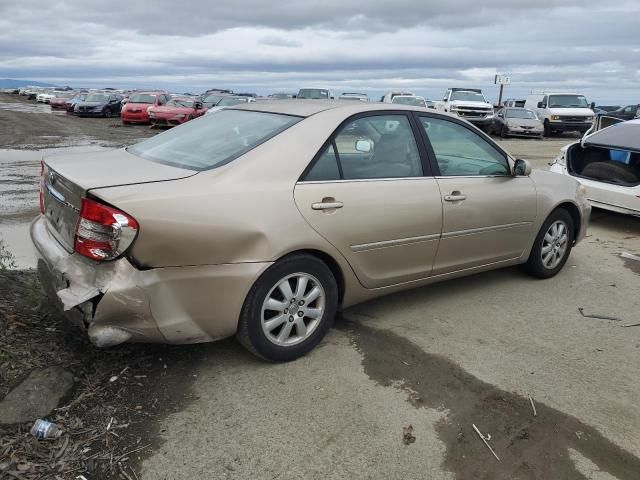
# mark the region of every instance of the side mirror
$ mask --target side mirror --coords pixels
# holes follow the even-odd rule
[[[542,102],[538,102],[537,107],[538,108],[546,108],[546,105]]]
[[[357,140],[355,143],[355,147],[356,151],[364,153],[368,153],[371,151],[372,147],[371,143],[367,140]]]
[[[596,105],[595,106],[595,102],[591,102],[590,107],[590,109],[594,110]]]
[[[196,110],[198,110],[203,108],[203,104],[199,102],[195,102],[194,106]]]
[[[516,159],[514,166],[514,176],[530,176],[532,169],[530,162],[526,160],[522,159]]]

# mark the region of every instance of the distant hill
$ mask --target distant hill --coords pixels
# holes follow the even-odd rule
[[[0,79],[0,88],[18,88],[28,86],[50,87],[54,87],[56,85],[48,83],[29,80],[5,79]]]

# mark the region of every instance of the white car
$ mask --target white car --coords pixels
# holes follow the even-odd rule
[[[583,185],[587,199],[591,202],[592,206],[620,213],[640,216],[640,119],[613,124],[605,128],[589,132],[579,141],[563,147],[560,154],[551,165],[550,171],[571,176]],[[599,125],[609,117],[601,117],[598,122]]]
[[[442,101],[436,102],[435,107],[436,111],[452,114],[470,122],[479,128],[488,131],[493,127],[494,117],[494,110],[493,106],[486,98],[483,94],[481,89],[465,88],[449,88],[445,93]]]
[[[395,95],[392,100],[391,103],[421,107],[426,109],[427,107],[424,97],[420,96],[412,95]]]
[[[57,96],[51,93],[39,93],[36,97],[37,102],[40,103],[46,103],[46,104],[50,103],[51,99],[55,98]]]
[[[217,104],[206,111],[205,114],[210,114],[223,109],[227,107],[245,103],[255,102],[256,101],[253,97],[230,96],[226,96],[221,99]]]
[[[392,103],[394,97],[399,96],[412,96],[416,95],[412,92],[408,91],[391,91],[387,93],[381,98],[381,102],[386,103]]]

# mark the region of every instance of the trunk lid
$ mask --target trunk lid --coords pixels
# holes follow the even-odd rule
[[[585,136],[581,142],[584,147],[591,146],[596,146],[619,150],[631,151],[636,152],[640,152],[640,120],[632,120],[630,121],[623,121],[612,125]]]
[[[42,183],[44,214],[47,219],[51,232],[66,250],[73,252],[75,232],[80,212],[82,200],[90,190],[99,188],[174,180],[189,177],[199,172],[166,165],[149,161],[128,153],[125,149],[113,151],[69,154],[48,156],[43,161],[43,174]]]

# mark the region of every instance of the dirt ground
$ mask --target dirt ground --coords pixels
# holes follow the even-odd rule
[[[397,294],[345,310],[321,346],[304,358],[288,364],[267,364],[251,356],[232,339],[208,345],[174,347],[130,345],[104,351],[94,350],[82,333],[48,310],[31,272],[0,273],[0,398],[36,367],[53,364],[66,366],[76,377],[76,388],[52,416],[70,433],[45,446],[29,439],[24,426],[0,430],[0,479],[6,464],[24,478],[75,478],[78,472],[87,472],[87,478],[191,479],[196,478],[272,479],[415,478],[446,479],[638,479],[640,470],[640,382],[636,379],[640,360],[640,327],[624,327],[640,322],[640,265],[620,253],[640,254],[640,220],[596,210],[586,239],[574,249],[565,269],[557,277],[542,281],[529,278],[515,268],[494,271]],[[38,143],[49,129],[64,138],[63,147],[83,135],[91,136],[98,145],[126,144],[148,129],[112,128],[127,136],[110,135],[109,120],[104,123],[105,136],[83,119],[0,109],[0,126],[10,117],[32,116],[14,123],[12,136],[0,129],[0,148],[16,149],[36,144],[50,148],[61,143]],[[11,206],[0,208],[0,237],[35,212],[25,213],[27,203],[37,201],[37,172],[23,177],[25,194],[3,189],[0,177],[0,197]],[[547,164],[572,137],[545,140],[500,140],[517,157],[530,159],[536,168],[548,168]],[[25,159],[14,151],[0,153],[2,169]],[[482,432],[500,460],[495,459],[473,428],[473,424]],[[403,443],[403,428],[413,426],[414,443]],[[112,417],[121,428],[106,429]]]

